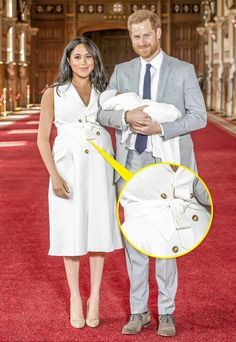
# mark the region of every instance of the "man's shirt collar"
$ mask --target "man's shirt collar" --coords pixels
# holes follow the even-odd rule
[[[151,61],[147,61],[145,60],[141,57],[140,56],[141,61],[141,65],[143,69],[147,64],[149,64],[150,63],[155,70],[156,70],[160,69],[161,63],[162,65],[163,57],[163,52],[164,51],[160,50],[159,54],[152,59]]]

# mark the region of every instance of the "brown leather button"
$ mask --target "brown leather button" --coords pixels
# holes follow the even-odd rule
[[[199,219],[197,215],[193,215],[192,218],[193,221],[198,221],[198,219]]]
[[[179,249],[178,246],[174,246],[172,249],[173,252],[176,253],[180,250]]]
[[[82,123],[82,119],[79,119],[78,122]]]
[[[98,132],[97,130],[96,135],[98,135],[99,137],[100,133],[99,130]]]
[[[87,149],[84,151],[87,155],[89,152],[89,150]]]
[[[161,196],[163,199],[167,199],[167,195],[164,193],[162,193]]]

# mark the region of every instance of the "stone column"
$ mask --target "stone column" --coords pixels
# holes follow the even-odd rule
[[[15,60],[15,28],[14,26],[10,26],[8,27],[7,36],[7,63],[13,63]]]
[[[30,27],[28,31],[27,47],[27,51],[30,51],[31,61],[30,65],[28,65],[28,84],[30,84],[31,88],[31,103],[36,103],[38,94],[37,95],[36,89],[38,89],[37,84],[38,80],[38,76],[37,69],[35,66],[37,64],[36,59],[36,57],[34,53],[32,55],[31,50],[35,50],[36,42],[36,36],[38,32],[39,29],[36,27]]]
[[[18,69],[18,73],[19,83],[18,92],[20,95],[20,97],[18,101],[18,105],[20,105],[20,107],[26,107],[26,105],[27,99],[26,101],[27,93],[27,85],[29,84],[28,73],[27,52],[27,38],[29,27],[30,26],[26,23],[18,23],[17,26],[18,30],[19,42],[19,56]]]
[[[222,112],[222,92],[223,72],[223,37],[222,26],[225,21],[225,18],[221,16],[218,16],[214,18],[215,23],[216,21],[217,33],[217,49],[218,53],[217,78],[217,83],[216,102],[216,111],[218,112]]]
[[[3,47],[3,0],[0,0],[0,97],[2,93],[2,89],[4,88],[4,70],[3,53],[2,55]]]
[[[6,76],[7,80],[8,96],[8,110],[13,111],[14,109],[14,100],[15,96],[17,93],[18,84],[17,75],[17,65],[15,59],[15,44],[16,40],[15,29],[16,18],[10,18],[6,21],[8,22],[7,37],[7,45],[6,66]]]
[[[197,31],[201,38],[200,39],[200,51],[199,60],[200,58],[199,65],[199,76],[200,74],[202,78],[200,81],[200,85],[202,90],[204,94],[204,96],[206,96],[205,91],[206,91],[205,82],[204,83],[205,77],[205,46],[206,32],[207,34],[206,29],[204,26],[199,26],[201,27],[197,27]]]
[[[20,105],[20,107],[26,107],[27,103],[27,85],[29,84],[28,69],[28,64],[26,63],[20,63],[18,67],[18,73],[20,82],[20,86],[19,88],[20,92],[20,97],[18,101],[18,105]]]
[[[5,19],[7,27],[7,40],[6,71],[7,80],[8,96],[8,110],[12,111],[14,108],[14,98],[17,91],[17,67],[15,59],[15,42],[16,38],[15,33],[15,27],[17,19],[17,0],[6,0],[5,11],[6,19]]]
[[[15,0],[6,0],[6,17],[11,18],[12,18],[16,17],[17,13],[17,7],[16,9],[17,3],[17,1]]]
[[[205,26],[207,30],[208,41],[207,48],[206,46],[207,50],[206,53],[208,57],[206,61],[207,70],[206,81],[206,105],[208,110],[211,110],[212,108],[212,100],[213,96],[212,91],[212,86],[213,66],[213,36],[212,38],[213,33],[213,29],[215,24],[210,22],[211,23],[206,23]]]
[[[227,84],[227,90],[226,111],[226,115],[233,118],[234,119],[236,119],[236,102],[235,98],[236,94],[235,84],[236,70],[236,49],[235,44],[236,44],[235,40],[236,32],[236,10],[231,10],[229,14],[228,30],[229,34],[229,64],[230,64],[229,68],[229,72]]]

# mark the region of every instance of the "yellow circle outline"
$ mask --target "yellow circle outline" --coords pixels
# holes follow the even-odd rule
[[[195,172],[189,168],[181,164],[172,163],[168,162],[157,162],[159,163],[155,163],[147,165],[133,173],[134,175],[129,181],[124,183],[118,197],[116,208],[116,214],[119,227],[124,237],[130,245],[141,253],[149,257],[151,257],[161,259],[171,259],[178,258],[189,253],[198,247],[205,238],[207,235],[210,229],[212,223],[214,210],[213,209],[213,201],[209,190],[206,184],[200,176]],[[164,165],[162,164],[173,165],[185,168],[193,174],[200,180],[208,194],[210,201],[210,206],[211,210],[209,223],[206,231],[202,238],[190,249],[187,251],[175,256],[158,256],[151,254],[147,253],[143,250],[135,246],[129,239],[125,233],[123,229],[122,225],[120,221],[119,209],[120,199],[124,190],[129,182],[139,173],[148,168],[151,167],[159,165],[159,164]]]

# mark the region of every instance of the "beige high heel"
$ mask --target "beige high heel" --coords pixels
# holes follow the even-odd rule
[[[89,305],[89,299],[87,302],[87,306],[86,321],[86,325],[92,328],[94,328],[98,326],[99,324],[99,317],[90,319],[89,317],[88,319]]]
[[[85,319],[83,318],[78,318],[78,308],[71,300],[70,302],[70,324],[75,328],[83,328],[85,324]]]

